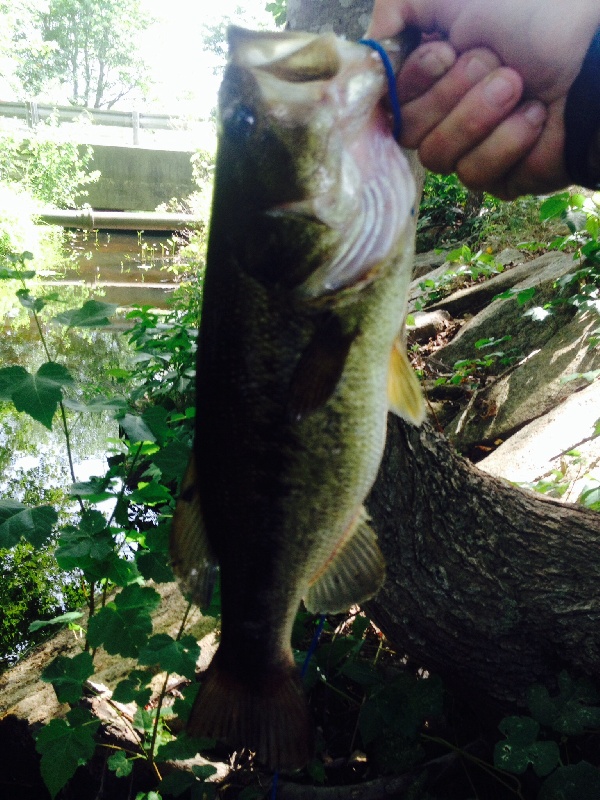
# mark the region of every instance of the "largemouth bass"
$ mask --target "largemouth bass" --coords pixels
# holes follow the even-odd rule
[[[188,725],[188,733],[223,739],[235,747],[248,747],[271,768],[296,768],[309,761],[313,726],[290,646],[292,624],[302,599],[311,612],[339,612],[374,595],[384,580],[385,564],[362,506],[381,462],[389,407],[416,424],[423,418],[423,404],[418,384],[408,362],[401,337],[413,256],[415,185],[406,158],[394,140],[382,101],[388,88],[380,56],[367,47],[326,34],[248,32],[234,27],[229,32],[230,55],[219,97],[220,132],[197,361],[197,420],[194,457],[185,477],[173,524],[171,559],[185,593],[201,606],[208,601],[216,565],[220,566],[222,609],[220,645],[204,679]],[[407,53],[399,42],[385,45],[398,66]]]

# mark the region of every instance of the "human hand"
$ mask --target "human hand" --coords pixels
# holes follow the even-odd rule
[[[472,188],[485,189],[505,199],[529,192],[544,193],[569,183],[564,163],[564,105],[569,88],[578,73],[586,51],[600,21],[600,7],[596,0],[575,0],[568,5],[563,0],[485,0],[376,0],[369,35],[380,38],[392,35],[409,23],[426,30],[438,30],[447,36],[447,42],[432,41],[416,49],[398,77],[399,96],[403,105],[404,126],[401,144],[418,149],[423,165],[440,172],[456,171],[463,182]],[[459,57],[453,61],[452,47]]]

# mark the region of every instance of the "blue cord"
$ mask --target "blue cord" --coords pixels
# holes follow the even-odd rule
[[[315,652],[326,621],[325,615],[320,615],[313,637],[301,669],[301,677],[304,678],[306,674],[309,664]],[[273,776],[270,795],[270,800],[276,800],[279,775],[279,771],[276,771]]]
[[[315,652],[326,621],[325,615],[320,615],[313,637],[305,658],[301,671],[301,677],[304,678],[306,674],[309,664]]]
[[[393,135],[396,140],[399,139],[402,127],[402,121],[400,104],[397,92],[396,78],[392,64],[388,55],[384,47],[377,40],[371,39],[361,39],[358,44],[363,44],[373,49],[378,53],[382,60],[386,74],[388,85],[388,90],[393,120]]]

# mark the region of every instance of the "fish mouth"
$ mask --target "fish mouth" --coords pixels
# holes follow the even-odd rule
[[[300,298],[316,299],[370,284],[378,275],[382,266],[392,258],[412,217],[416,189],[406,158],[393,137],[390,116],[384,103],[388,90],[388,78],[380,54],[365,44],[351,42],[332,34],[258,32],[232,27],[228,33],[231,65],[252,74],[269,131],[280,140],[290,162],[294,161],[293,192],[282,186],[283,202],[270,202],[262,212],[271,217],[287,217],[324,226],[323,240],[327,239],[327,255],[309,275],[305,273],[295,290]],[[417,42],[413,31],[382,43],[396,72]]]

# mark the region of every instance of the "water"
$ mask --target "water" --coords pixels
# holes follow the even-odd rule
[[[57,290],[61,302],[52,305],[50,313],[42,312],[44,334],[51,356],[68,368],[75,381],[75,390],[70,389],[65,393],[72,397],[91,386],[108,397],[119,395],[120,387],[110,375],[110,370],[131,367],[134,355],[125,334],[134,322],[124,319],[128,308],[135,305],[146,305],[158,310],[165,310],[176,287],[175,275],[184,268],[173,243],[167,236],[148,236],[100,231],[92,232],[64,233],[72,256],[58,274],[49,277],[43,270],[44,278],[30,282],[30,290],[34,298]],[[51,431],[24,413],[17,412],[12,403],[0,403],[0,496],[35,504],[44,502],[44,496],[54,490],[65,492],[71,484],[66,458],[65,440],[56,414]],[[16,299],[14,282],[0,282],[0,313],[4,312],[3,334],[0,338],[0,367],[20,365],[33,374],[48,360],[34,320]],[[118,424],[108,413],[69,415],[76,476],[79,482],[104,472],[107,438],[118,439]],[[65,309],[79,307],[90,298],[120,305],[120,309],[107,328],[73,328],[65,335],[65,327],[50,323],[51,315]]]
[[[164,309],[177,285],[174,279],[179,263],[177,248],[172,239],[165,235],[151,236],[120,232],[94,231],[66,235],[72,255],[72,263],[60,280],[61,285],[87,287],[96,297],[101,296],[104,301],[125,307],[135,305],[149,305],[154,308]]]

